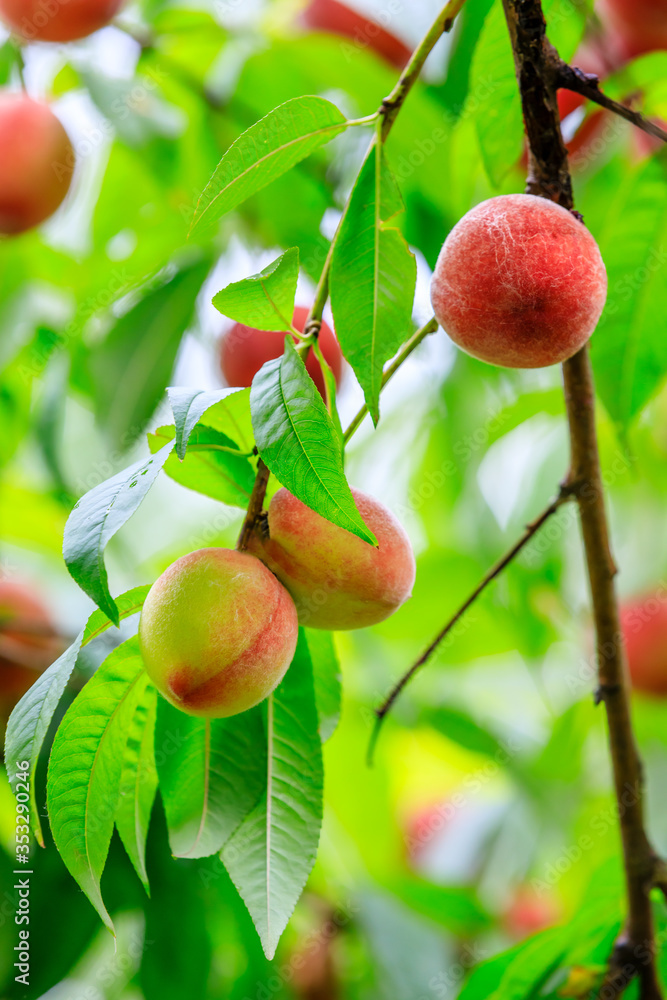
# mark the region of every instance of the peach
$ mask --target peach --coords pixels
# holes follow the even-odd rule
[[[0,162],[0,234],[17,234],[38,225],[55,212],[65,197],[70,186],[74,164],[74,152],[64,128],[58,119],[46,105],[32,100],[23,94],[3,93],[0,97],[0,147],[3,152]]]
[[[181,557],[160,576],[149,592],[140,616],[139,641],[146,671],[157,688],[168,701],[190,715],[221,719],[242,712],[264,700],[280,682],[291,662],[297,642],[298,626],[295,605],[286,590],[258,559],[248,553],[219,548],[205,548]]]
[[[415,575],[415,561],[409,540],[403,528],[390,511],[375,499],[357,490],[352,490],[354,500],[364,522],[377,538],[378,548],[324,519],[283,488],[272,497],[265,525],[255,530],[249,547],[283,583],[295,601],[300,622],[310,627],[331,630],[355,629],[373,625],[389,617],[410,597]]]
[[[0,0],[0,18],[14,31],[28,41],[35,40],[57,42],[67,42],[85,37],[109,23],[122,6],[123,0]]]
[[[494,197],[476,206],[463,217],[450,232],[439,255],[431,283],[431,298],[436,318],[454,342],[472,356],[495,365],[516,368],[536,368],[562,362],[578,351],[591,336],[604,306],[607,287],[606,270],[593,236],[573,214],[553,202],[532,195],[515,194]]]
[[[368,47],[396,68],[401,69],[405,66],[411,54],[411,49],[379,22],[366,18],[363,14],[336,0],[311,0],[302,16],[303,23],[309,28],[342,36],[350,39],[360,48]]]
[[[63,651],[64,646],[49,613],[30,585],[12,580],[0,579],[0,738],[12,710],[38,677]]]
[[[621,629],[625,643],[629,672],[633,689],[647,694],[663,697],[667,695],[667,600],[659,597],[643,596],[627,602],[621,606]]]
[[[631,59],[652,51],[667,49],[667,0],[598,0],[597,10],[609,36],[609,46],[614,47],[624,59]]]
[[[502,916],[502,927],[514,940],[522,940],[556,923],[561,917],[560,907],[554,896],[541,894],[528,885],[521,885],[516,887],[508,905]]]
[[[283,352],[285,333],[278,331],[261,331],[237,322],[223,337],[220,344],[220,369],[229,386],[250,386],[255,375],[265,362],[281,356]],[[341,351],[333,331],[326,323],[322,323],[319,336],[319,341],[323,355],[335,378],[336,386],[340,385],[343,364]],[[306,368],[323,398],[325,394],[324,376],[318,359],[311,349],[306,359]],[[296,329],[303,331],[309,312],[307,307],[297,306],[293,315],[293,324]]]

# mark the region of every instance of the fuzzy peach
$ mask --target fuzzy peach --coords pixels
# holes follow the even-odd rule
[[[608,45],[615,47],[624,59],[631,59],[649,52],[667,49],[667,0],[598,0],[597,10],[609,37]]]
[[[259,560],[247,553],[220,548],[208,548],[196,551],[177,560],[158,579],[149,592],[142,610],[139,627],[139,640],[146,671],[155,685],[168,701],[188,714],[202,717],[219,718],[235,715],[256,705],[269,695],[281,680],[290,664],[296,647],[298,628],[296,609],[287,591]]]
[[[667,696],[667,600],[661,597],[643,596],[627,602],[621,606],[621,629],[625,643],[628,666],[632,687],[636,690],[646,694],[662,697]]]
[[[6,93],[0,95],[0,147],[3,152],[0,162],[0,233],[9,235],[23,232],[39,224],[55,212],[65,197],[70,186],[74,164],[74,153],[68,137],[60,121],[46,105],[35,101],[22,94]]]
[[[14,31],[28,41],[68,42],[87,36],[110,22],[120,9],[124,0],[0,0],[0,18]]]
[[[222,338],[220,344],[220,369],[229,386],[250,386],[255,375],[265,362],[281,356],[284,349],[285,333],[276,331],[261,331],[237,322]],[[322,323],[319,340],[322,353],[334,376],[337,387],[341,382],[343,362],[341,350],[333,332],[326,323]],[[325,394],[324,376],[318,359],[311,350],[306,357],[306,368],[323,398]],[[293,316],[293,325],[298,331],[303,332],[309,311],[306,307],[296,306]]]
[[[364,522],[377,538],[377,548],[317,514],[282,487],[272,498],[265,526],[256,531],[249,546],[283,583],[294,599],[301,623],[310,627],[331,630],[357,629],[375,624],[389,617],[410,597],[415,575],[415,561],[409,540],[403,528],[390,511],[375,499],[357,490],[352,490],[354,500]]]
[[[431,297],[436,317],[451,339],[467,353],[491,364],[515,368],[536,368],[564,361],[578,351],[592,334],[603,308],[607,289],[606,272],[598,247],[592,235],[576,217],[557,204],[535,196],[514,194],[494,197],[476,206],[459,221],[449,234],[438,257],[431,284]]]

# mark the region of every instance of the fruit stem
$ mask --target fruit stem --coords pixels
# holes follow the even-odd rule
[[[404,362],[429,334],[438,331],[438,322],[433,316],[429,321],[416,331],[405,343],[390,365],[384,371],[381,383],[380,392],[386,385]],[[347,444],[350,439],[368,413],[368,407],[364,404],[353,419],[343,435],[344,444]]]
[[[596,431],[594,382],[587,345],[563,365],[564,390],[571,445],[570,481],[578,483],[576,496],[580,514],[595,625],[599,684],[596,700],[605,704],[623,851],[628,907],[627,923],[612,952],[600,995],[620,997],[634,977],[639,979],[640,1000],[662,1000],[655,964],[655,940],[650,892],[659,862],[647,837],[644,824],[642,767],[632,727],[627,671],[614,580],[616,569],[611,553]],[[529,149],[528,191],[555,201],[573,211],[573,196],[566,151],[562,140],[556,96],[560,58],[546,38],[546,27],[540,0],[503,0],[514,56]]]
[[[257,472],[249,503],[236,547],[239,552],[246,550],[256,522],[262,511],[270,474],[269,470],[261,458],[258,457]]]

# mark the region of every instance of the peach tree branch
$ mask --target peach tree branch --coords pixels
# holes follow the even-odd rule
[[[627,923],[612,952],[603,988],[606,996],[619,997],[633,978],[639,979],[640,1000],[662,1000],[655,964],[655,941],[650,892],[654,879],[657,860],[648,840],[644,825],[642,768],[632,726],[627,674],[614,581],[616,570],[611,553],[596,431],[594,385],[588,345],[563,364],[564,389],[569,429],[571,457],[570,480],[579,483],[577,494],[594,615],[600,696],[605,705],[622,843],[628,906]],[[561,136],[556,94],[558,75],[553,72],[554,50],[548,41],[540,0],[503,0],[513,51],[530,154],[527,190],[555,201],[572,211],[574,206],[566,151]]]
[[[488,570],[468,597],[450,618],[421,655],[401,677],[389,693],[380,707],[375,711],[376,719],[368,751],[368,762],[372,763],[373,753],[385,718],[404,689],[416,674],[430,659],[458,622],[486,589],[519,554],[555,512],[574,495],[575,488],[567,482],[562,485],[558,495],[533,521],[528,524],[520,537],[508,551]]]
[[[662,128],[642,114],[631,109],[625,105],[610,98],[600,89],[599,81],[597,75],[585,73],[577,67],[573,67],[559,59],[557,71],[558,86],[577,93],[600,106],[621,117],[648,134],[667,142],[667,132]]]

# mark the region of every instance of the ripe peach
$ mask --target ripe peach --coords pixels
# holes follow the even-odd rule
[[[519,885],[515,890],[507,908],[502,917],[502,924],[505,931],[513,938],[517,940],[522,940],[556,923],[561,915],[559,905],[553,896],[539,894],[528,885]]]
[[[139,640],[146,671],[155,685],[168,701],[185,712],[199,717],[222,718],[240,713],[259,703],[273,691],[290,665],[296,646],[298,626],[294,603],[285,589],[257,558],[247,553],[220,548],[206,548],[179,558],[159,577],[149,592],[142,611],[139,626]]]
[[[592,334],[604,306],[607,286],[606,272],[595,239],[576,217],[559,205],[536,196],[515,194],[494,197],[476,206],[458,222],[449,234],[438,257],[431,284],[431,298],[436,317],[453,341],[469,354],[491,364],[516,368],[535,368],[562,362],[578,351]]]
[[[227,383],[232,386],[250,386],[254,376],[264,363],[283,354],[285,333],[278,331],[261,331],[237,322],[220,340],[220,369]],[[323,321],[320,332],[319,341],[323,355],[335,378],[336,386],[340,386],[343,364],[341,351],[332,329]],[[306,368],[323,398],[325,394],[325,385],[320,363],[311,349],[306,359]],[[306,307],[297,306],[293,315],[293,324],[298,331],[303,332],[309,311]]]
[[[0,579],[0,737],[12,709],[33,684],[37,678],[62,652],[63,644],[47,610],[35,594],[32,587],[12,580]]]
[[[122,6],[123,0],[0,0],[0,18],[14,31],[28,41],[67,42],[85,37],[109,23]]]
[[[54,213],[65,197],[70,185],[74,163],[74,153],[66,132],[59,120],[46,105],[34,101],[22,94],[4,93],[0,95],[0,147],[3,152],[0,162],[0,233],[9,234],[20,233],[37,225]]]
[[[621,628],[626,648],[629,672],[633,688],[644,693],[663,697],[667,695],[667,602],[664,598],[643,596],[625,603],[621,608]]]
[[[407,45],[379,23],[365,17],[359,12],[336,0],[312,0],[301,17],[303,22],[310,29],[341,35],[354,41],[359,48],[368,47],[398,69],[403,69],[412,53]]]
[[[597,10],[608,34],[610,46],[615,48],[623,58],[627,60],[649,52],[667,49],[667,0],[598,0]]]
[[[249,546],[283,583],[294,599],[301,623],[310,627],[331,630],[357,629],[378,623],[391,615],[410,597],[415,575],[415,561],[408,537],[392,513],[375,499],[357,490],[352,491],[359,513],[378,541],[378,548],[324,519],[282,487],[272,498],[265,527],[256,531]]]

